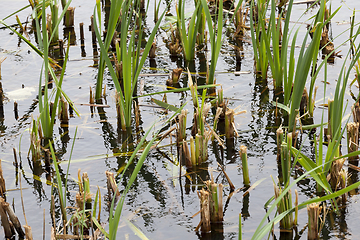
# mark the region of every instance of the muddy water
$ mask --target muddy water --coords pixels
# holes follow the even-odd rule
[[[177,156],[175,147],[164,147],[150,153],[138,177],[126,199],[118,235],[120,239],[128,236],[132,239],[137,239],[124,220],[128,219],[140,229],[149,239],[238,239],[238,214],[242,213],[243,235],[244,239],[249,239],[265,214],[264,204],[273,194],[271,175],[276,178],[279,172],[276,157],[275,129],[283,121],[275,119],[272,105],[270,101],[274,99],[272,81],[256,79],[253,73],[253,53],[249,38],[244,43],[243,58],[240,65],[236,64],[234,51],[230,45],[234,42],[229,38],[225,38],[217,68],[217,83],[222,84],[225,97],[229,99],[230,107],[248,111],[235,119],[239,137],[228,143],[228,149],[222,150],[217,144],[209,143],[209,158],[204,167],[189,177],[179,177],[180,167],[173,163]],[[97,70],[93,67],[94,63],[91,41],[91,32],[87,31],[94,4],[87,1],[74,1],[70,6],[75,6],[75,44],[70,47],[70,53],[63,88],[75,104],[81,116],[71,116],[68,128],[61,128],[58,121],[54,129],[56,151],[62,163],[61,170],[65,174],[72,144],[75,140],[71,163],[68,198],[68,205],[74,205],[74,197],[78,187],[76,183],[78,169],[88,173],[93,193],[100,187],[103,200],[102,222],[107,223],[108,212],[105,171],[115,172],[122,168],[128,157],[113,156],[123,149],[131,150],[122,145],[126,137],[118,130],[113,87],[110,77],[106,76],[106,102],[110,107],[91,110],[89,106],[81,105],[89,102],[89,87],[95,86]],[[4,118],[0,120],[1,153],[2,165],[8,191],[6,200],[12,203],[22,224],[26,223],[21,209],[20,186],[13,163],[12,149],[17,148],[21,162],[21,178],[27,223],[32,227],[35,240],[43,236],[43,221],[47,240],[50,236],[50,210],[51,188],[46,179],[47,175],[45,167],[33,168],[27,157],[31,118],[39,116],[36,101],[38,84],[42,61],[23,41],[3,27],[0,31],[0,57],[7,57],[2,66],[2,85],[6,98],[4,105]],[[199,210],[199,200],[196,192],[202,185],[202,181],[210,177],[212,168],[216,182],[225,184],[224,191],[224,202],[229,195],[230,189],[224,175],[220,172],[216,162],[223,164],[227,173],[239,192],[233,195],[225,205],[224,224],[209,236],[200,236],[194,231],[200,220],[199,215],[194,216]],[[360,210],[358,203],[358,191],[354,191],[339,215],[329,212],[321,235],[322,239],[360,239],[360,234],[357,221]],[[172,69],[183,66],[183,61],[170,59],[168,51],[164,44],[167,34],[161,29],[157,38],[157,46],[156,69],[149,69],[150,63],[146,63],[145,73],[167,73]],[[349,27],[349,18],[353,8],[360,9],[360,5],[355,1],[342,2],[338,0],[331,2],[333,8],[342,7],[332,22],[331,34],[335,37]],[[150,98],[140,98],[140,112],[141,116],[140,135],[132,135],[135,140],[164,114],[162,110],[155,107]],[[251,183],[262,182],[244,198],[241,168],[241,161],[238,152],[240,144],[248,147],[250,175]],[[164,90],[167,77],[140,77],[139,82],[139,95]],[[326,98],[333,96],[339,69],[343,63],[344,59],[337,58],[334,64],[329,64],[329,74]],[[315,182],[311,179],[307,179],[297,184],[301,202],[315,195]],[[2,18],[26,5],[27,1],[20,0],[14,1],[2,0],[3,4],[0,16]],[[186,108],[193,112],[189,94],[172,93],[167,95],[169,103],[179,106],[183,103],[189,102]],[[321,122],[323,90],[322,75],[319,75],[318,84],[319,88],[315,113],[315,123]],[[298,235],[292,238],[306,239],[307,231],[306,227],[307,217],[306,209],[299,212]],[[86,56],[82,56],[79,41],[79,22],[84,22]],[[334,45],[346,55],[349,44],[341,44],[349,37],[347,33],[334,40]],[[308,132],[304,132],[299,138],[304,142],[303,150],[308,156],[313,156],[313,150],[307,136]],[[195,71],[202,72],[206,68],[202,59],[205,52],[199,52],[195,61]],[[306,8],[305,4],[294,6],[293,20],[297,21]],[[358,89],[352,86],[347,92],[348,106],[354,103],[351,94],[358,96]],[[153,25],[153,4],[152,2],[146,23],[150,29]],[[297,24],[300,29],[298,45],[302,44],[302,38],[306,31],[306,24]],[[31,11],[27,9],[18,14],[21,21],[25,22]],[[275,225],[275,239],[286,239],[285,235],[280,233],[279,227]],[[304,22],[316,12],[316,8],[303,16],[299,21]],[[15,119],[13,108],[14,101],[18,102],[19,118]],[[351,179],[358,180],[358,172],[351,171]],[[5,21],[11,25],[16,23],[15,18],[11,17]],[[118,184],[123,188],[127,181],[127,177]],[[251,72],[235,76],[234,71]],[[183,76],[180,84],[187,85],[187,79]],[[35,43],[34,34],[29,34],[32,43]],[[191,126],[192,116],[188,116],[188,126]],[[165,140],[160,146],[168,144],[170,140]],[[170,13],[176,12],[171,4]],[[163,96],[154,96],[161,101]],[[0,227],[0,237],[4,231]],[[58,208],[56,212],[59,221]],[[161,9],[165,9],[164,2]]]

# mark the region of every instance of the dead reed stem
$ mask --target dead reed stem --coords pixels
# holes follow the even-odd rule
[[[315,203],[311,203],[311,204],[307,206],[308,214],[308,238],[309,240],[313,240],[318,239],[318,233],[319,215],[320,211],[319,204]]]
[[[172,74],[172,78],[171,76],[172,82],[173,84],[177,84],[179,81],[179,79],[183,70],[182,68],[175,68],[177,69],[173,69]]]
[[[359,138],[359,123],[357,122],[358,123],[351,122],[346,125],[347,131],[347,136],[348,152],[350,153],[358,150]],[[358,156],[351,156],[353,157],[349,157],[348,160],[354,160],[358,159]]]
[[[330,173],[327,178],[328,178],[328,181],[330,181],[331,187],[335,190],[340,188],[345,185],[345,179],[343,179],[343,173],[341,172],[346,171],[342,168],[345,161],[345,159],[339,159],[332,162]]]
[[[233,138],[235,133],[235,130],[233,126],[234,120],[234,115],[235,113],[233,109],[228,109],[225,113],[225,132],[226,138]]]
[[[210,232],[211,228],[210,221],[210,193],[207,191],[203,189],[200,189],[202,190],[198,191],[198,195],[200,200],[201,214],[201,231],[204,233]]]
[[[22,238],[26,235],[25,234],[21,226],[20,222],[16,216],[13,210],[10,206],[9,203],[5,202],[6,201],[2,198],[0,198],[0,202],[3,209],[4,209],[8,216],[11,222],[15,228],[20,238]]]
[[[111,191],[113,195],[114,193],[116,197],[119,197],[120,196],[120,192],[119,191],[114,177],[114,173],[107,171],[105,172],[107,179],[107,185],[109,193]]]
[[[153,42],[150,48],[150,50],[148,56],[150,59],[154,59],[156,56],[156,44],[157,43]]]
[[[3,57],[1,58],[0,59],[0,81],[2,79],[1,70],[1,66],[4,61],[6,58],[7,57]]]
[[[14,102],[14,112],[15,120],[18,120],[19,116],[18,115],[18,104],[15,100]]]
[[[27,240],[33,240],[32,231],[31,227],[27,225],[22,226],[24,227],[25,231],[25,236]]]
[[[1,203],[0,206],[0,213],[1,221],[5,234],[5,238],[11,238],[14,234],[15,232],[12,225],[10,223],[4,208],[3,207]],[[0,198],[0,202],[1,202],[5,201],[1,196]]]
[[[4,198],[5,200],[5,195],[6,189],[5,180],[3,176],[2,166],[1,163],[1,158],[0,161],[0,196]]]

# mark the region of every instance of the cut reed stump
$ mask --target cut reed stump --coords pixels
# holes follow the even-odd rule
[[[3,176],[2,166],[1,163],[1,158],[0,161],[0,197],[2,197],[6,200],[5,192],[6,192],[5,180]]]
[[[10,223],[5,210],[2,206],[2,204],[0,204],[0,216],[2,225],[4,230],[5,236],[5,238],[11,238],[15,233],[14,229],[12,224]],[[0,202],[1,202],[5,201],[1,196],[0,198]]]
[[[179,147],[182,143],[182,141],[186,139],[186,123],[187,115],[188,111],[186,110],[182,110],[178,117],[177,128],[177,144]]]
[[[320,211],[319,204],[315,203],[311,203],[313,204],[307,205],[308,215],[308,239],[310,240],[314,240],[318,239],[319,221],[319,217]]]
[[[60,108],[59,117],[61,124],[62,127],[67,126],[68,126],[69,121],[68,110],[68,104],[63,97],[61,97],[60,102]]]
[[[31,227],[27,225],[22,226],[24,227],[25,231],[25,236],[26,240],[33,240],[32,231]]]
[[[0,119],[3,119],[4,117],[4,110],[3,106],[4,102],[4,96],[3,91],[2,84],[0,81]]]
[[[14,102],[14,112],[15,120],[18,120],[19,116],[18,115],[18,104],[15,100]]]
[[[242,145],[240,147],[240,153],[239,151],[241,158],[242,162],[243,178],[243,182],[246,186],[250,185],[249,174],[248,164],[247,157],[247,150],[246,146]]]
[[[63,23],[65,26],[66,27],[74,27],[74,15],[75,7],[68,7],[68,8],[65,14]]]
[[[114,196],[115,194],[116,200],[120,195],[120,193],[114,177],[114,173],[107,171],[105,172],[107,179],[107,186],[109,194],[112,193]]]
[[[211,198],[210,199],[210,209],[211,219],[211,223],[221,223],[223,220],[223,199],[222,201],[223,195],[223,185],[221,184],[217,184],[212,181],[208,181],[206,182],[208,189],[209,189]]]
[[[20,238],[24,238],[25,234],[21,226],[20,222],[16,216],[13,210],[10,206],[9,203],[5,202],[6,201],[2,198],[0,198],[0,202],[1,206],[5,211],[7,214],[10,221],[15,228]]]
[[[225,132],[226,138],[233,138],[235,134],[234,121],[234,117],[235,113],[233,109],[228,109],[225,113]]]
[[[172,74],[172,80],[173,84],[176,83],[174,84],[178,84],[180,78],[183,70],[182,68],[175,68],[177,69],[173,69]]]
[[[358,151],[359,137],[359,123],[357,122],[358,123],[351,122],[346,125],[347,131],[347,137],[348,153],[352,153],[353,152]],[[358,159],[358,155],[347,158],[350,161],[356,160]]]
[[[210,211],[210,194],[207,190],[201,189],[202,190],[198,191],[198,196],[200,200],[201,216],[200,224],[201,228],[201,232],[206,233],[211,231],[210,216],[211,216]]]
[[[80,34],[81,50],[81,55],[82,57],[86,57],[85,45],[84,32],[84,26],[83,28],[84,23],[82,21],[79,25],[80,29]]]
[[[156,44],[157,43],[153,42],[150,48],[148,56],[150,59],[154,59],[156,56]]]
[[[346,173],[344,169],[342,168],[345,161],[346,160],[342,158],[334,161],[333,161],[331,166],[330,173],[327,177],[333,190],[341,189],[345,187],[346,181]],[[345,173],[345,177],[344,179],[344,175]]]
[[[2,79],[1,70],[1,66],[4,61],[6,58],[7,57],[3,57],[1,58],[0,59],[0,81]]]
[[[352,110],[353,118],[355,123],[360,123],[360,107],[359,102],[357,102],[352,106]]]
[[[223,200],[222,202],[223,194],[222,196],[223,190],[223,185],[214,183],[213,179],[205,182],[207,189],[202,189],[198,192],[198,196],[200,200],[200,206],[201,220],[197,228],[201,227],[201,232],[206,233],[211,231],[211,224],[222,224],[223,220]]]

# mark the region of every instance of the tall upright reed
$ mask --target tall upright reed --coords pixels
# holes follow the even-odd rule
[[[202,6],[200,0],[195,3],[196,8],[191,17],[189,23],[188,27],[186,27],[185,14],[185,0],[179,0],[179,4],[176,6],[177,20],[177,29],[181,42],[184,57],[187,62],[194,60],[195,56],[195,51],[197,35],[199,29],[202,24],[203,18],[201,15],[202,10]]]
[[[119,97],[118,102],[120,108],[120,112],[123,113],[121,124],[121,128],[124,130],[131,126],[131,112],[134,96],[137,90],[136,85],[140,73],[147,57],[161,21],[165,14],[165,10],[155,25],[149,37],[142,55],[140,55],[141,42],[135,39],[141,39],[144,32],[143,20],[141,18],[141,14],[136,13],[135,4],[131,4],[131,1],[115,0],[111,2],[110,14],[106,37],[104,43],[102,40],[98,23],[101,19],[100,12],[96,10],[99,8],[100,1],[97,1],[97,6],[94,10],[94,24],[96,36],[101,50],[98,72],[95,98],[100,99],[101,98],[105,66],[107,66]],[[121,35],[119,44],[117,46],[117,60],[122,63],[122,85],[120,83],[110,59],[108,52],[116,27],[119,23],[116,21],[120,18]],[[131,23],[135,21],[137,24],[137,28],[130,29]],[[128,41],[128,35],[127,35],[130,31],[130,37]]]
[[[297,63],[296,72],[294,80],[293,89],[291,96],[290,108],[289,121],[289,132],[293,132],[296,128],[295,124],[295,120],[297,116],[297,112],[299,109],[305,86],[306,81],[307,81],[311,65],[315,66],[317,59],[318,51],[320,44],[321,35],[323,30],[324,22],[323,22],[325,10],[325,0],[321,0],[319,10],[314,20],[313,28],[309,29],[303,41],[301,49],[299,55]],[[312,33],[312,39],[308,47],[306,43],[310,32]]]
[[[250,24],[251,40],[252,38],[255,65],[255,69],[257,74],[261,75],[262,78],[265,79],[267,78],[267,74],[269,63],[268,56],[266,50],[266,42],[270,42],[271,32],[271,28],[268,27],[266,28],[262,26],[266,18],[266,12],[268,5],[271,2],[264,0],[260,0],[256,2],[257,3],[256,7],[257,11],[255,11],[255,2],[254,0],[251,1],[250,20]]]

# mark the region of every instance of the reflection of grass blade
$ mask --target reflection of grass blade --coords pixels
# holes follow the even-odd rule
[[[160,101],[156,99],[152,98],[152,101],[161,107],[166,108],[164,109],[168,109],[175,112],[178,111],[178,108],[170,104],[166,103],[162,101]]]
[[[144,240],[148,240],[148,239],[142,231],[138,228],[130,221],[127,219],[125,219],[125,220],[127,224],[134,233],[137,236],[141,239]]]
[[[102,232],[107,235],[109,239],[116,239],[117,231],[121,215],[122,209],[125,199],[126,195],[136,178],[157,136],[160,130],[155,133],[150,141],[146,145],[146,146],[138,160],[138,161],[129,179],[128,180],[127,185],[122,194],[115,209],[115,198],[113,198],[110,209],[109,224],[109,234],[105,233],[104,229],[100,228]],[[144,135],[138,144],[136,148],[131,156],[122,172],[119,182],[122,179],[128,167],[132,164],[140,149],[145,143],[147,136],[149,135],[155,124],[155,122],[150,128]],[[181,111],[185,105],[184,105],[176,111],[166,122],[167,123],[171,121]],[[101,226],[94,216],[93,220],[96,226]]]
[[[67,222],[66,205],[66,195],[64,194],[64,190],[62,185],[61,178],[58,166],[58,163],[53,149],[52,144],[49,144],[52,157],[54,165],[56,175],[57,187],[59,194],[60,203],[60,207],[62,215],[62,217],[65,223]],[[66,192],[66,187],[65,190]]]

